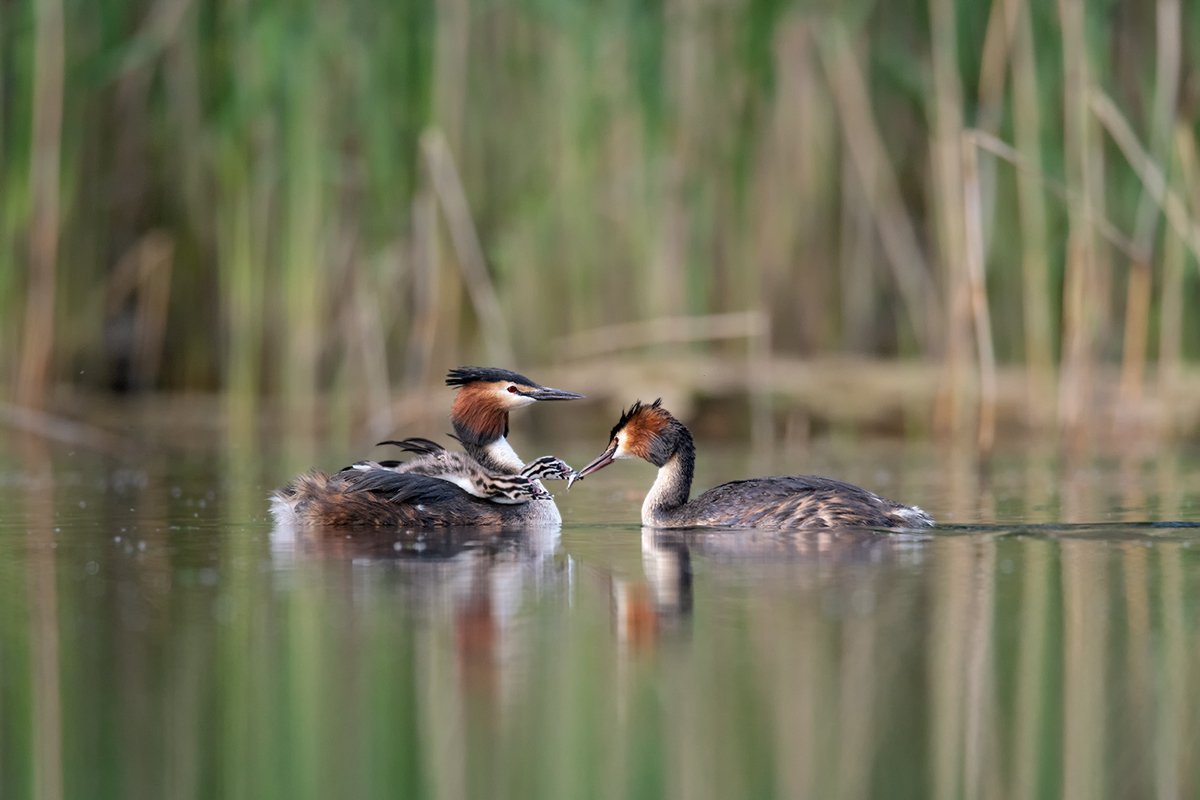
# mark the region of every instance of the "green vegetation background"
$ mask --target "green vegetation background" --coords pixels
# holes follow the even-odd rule
[[[1195,153],[1200,12],[1179,0],[924,2],[434,0],[318,2],[8,0],[0,8],[0,379],[19,402],[41,406],[51,385],[227,391],[240,398],[386,393],[388,387],[436,378],[444,364],[510,358],[519,366],[558,361],[570,334],[616,323],[760,310],[768,314],[772,355],[860,354],[947,363],[950,382],[968,383],[972,362],[1024,365],[1044,379],[1061,366],[1068,383],[1080,365],[1121,364],[1130,387],[1158,362],[1167,379],[1199,354]],[[985,257],[987,303],[972,306],[974,251]]]

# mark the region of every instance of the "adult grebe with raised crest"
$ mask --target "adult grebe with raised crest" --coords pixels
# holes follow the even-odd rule
[[[695,461],[695,448],[690,431],[661,405],[661,399],[647,405],[636,401],[612,430],[607,449],[569,481],[581,479],[621,458],[642,458],[660,469],[642,507],[642,525],[663,528],[704,527],[758,528],[924,528],[934,525],[933,519],[918,507],[901,505],[846,482],[818,476],[778,476],[735,481],[715,487],[689,501]]]

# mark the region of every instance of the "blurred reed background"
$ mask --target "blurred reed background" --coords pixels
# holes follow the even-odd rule
[[[444,0],[314,2],[10,0],[0,5],[0,375],[13,409],[53,407],[52,389],[221,392],[236,419],[252,419],[274,397],[293,430],[323,429],[331,418],[386,429],[392,391],[434,384],[446,366],[473,361],[531,368],[687,355],[690,365],[743,360],[769,414],[803,364],[868,357],[843,370],[859,395],[892,397],[899,362],[929,391],[904,411],[908,428],[970,433],[990,447],[998,417],[1080,436],[1109,425],[1176,433],[1200,427],[1197,137],[1200,12],[1179,0],[846,2],[619,0],[604,3]]]

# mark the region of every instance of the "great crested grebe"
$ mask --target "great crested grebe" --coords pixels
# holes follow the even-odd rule
[[[408,461],[361,462],[331,475],[317,471],[301,475],[272,495],[272,513],[277,523],[331,526],[398,526],[409,527],[560,524],[562,519],[551,495],[540,484],[538,479],[564,479],[574,474],[564,462],[549,455],[524,464],[506,441],[509,411],[540,401],[577,399],[584,395],[544,387],[516,373],[494,368],[465,367],[449,371],[446,384],[459,388],[451,413],[452,424],[467,453],[454,453],[426,439],[415,438],[380,444],[396,444],[418,456]]]
[[[648,406],[636,401],[613,428],[607,449],[579,472],[572,482],[591,474],[621,458],[641,458],[659,467],[659,473],[642,506],[642,525],[659,528],[708,527],[757,528],[922,528],[934,525],[933,519],[918,507],[905,506],[845,482],[817,476],[783,476],[734,481],[716,487],[689,501],[696,452],[690,431],[656,401]]]

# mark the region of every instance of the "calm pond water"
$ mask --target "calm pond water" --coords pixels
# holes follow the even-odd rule
[[[470,531],[289,536],[271,528],[265,495],[298,468],[343,465],[346,451],[251,459],[206,451],[119,458],[0,436],[0,796],[52,798],[612,797],[1015,798],[1178,797],[1199,790],[1200,693],[1195,689],[1200,657],[1200,453],[1183,449],[1064,462],[1053,450],[1000,452],[985,473],[965,454],[897,442],[816,442],[803,452],[756,455],[701,444],[699,487],[756,474],[811,472],[841,477],[927,509],[948,526],[922,536],[865,533],[655,532],[635,524],[654,469],[625,461],[557,495],[566,521],[560,533],[483,535]],[[598,453],[604,442],[584,442],[558,453],[578,465]],[[529,457],[552,449],[517,445]]]

